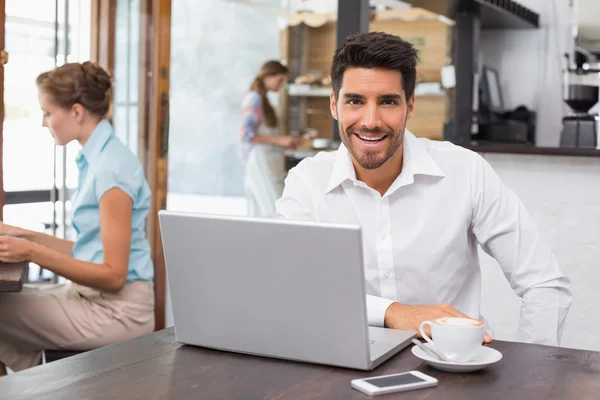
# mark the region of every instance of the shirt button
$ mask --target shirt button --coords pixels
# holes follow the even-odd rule
[[[386,273],[385,276],[386,279],[389,279],[390,274],[388,273]]]
[[[387,236],[388,235],[384,232],[381,232],[381,238],[384,240],[386,240]]]

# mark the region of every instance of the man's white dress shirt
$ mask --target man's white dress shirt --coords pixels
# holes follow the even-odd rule
[[[359,224],[362,228],[369,325],[383,326],[385,311],[392,302],[410,305],[422,305],[448,303],[471,318],[480,318],[481,276],[477,245],[497,260],[512,288],[523,301],[517,340],[554,345],[559,345],[565,318],[571,303],[570,281],[561,271],[551,250],[541,238],[532,219],[516,195],[502,183],[490,166],[479,154],[446,142],[438,142],[417,138],[406,130],[403,143],[404,155],[402,172],[383,196],[357,179],[350,154],[343,144],[337,151],[320,153],[304,160],[289,172],[282,197],[275,203],[278,217],[287,219]]]

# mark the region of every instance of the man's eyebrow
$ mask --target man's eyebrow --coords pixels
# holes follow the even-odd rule
[[[393,93],[389,93],[391,94],[386,94],[379,96],[380,99],[385,100],[402,100],[402,95]]]
[[[361,98],[359,99],[365,98],[365,96],[355,93],[345,93],[344,96],[346,98]]]
[[[393,93],[388,93],[386,94],[380,95],[377,97],[381,100],[395,100],[399,101],[403,98],[401,94]],[[345,98],[352,99],[364,99],[365,97],[366,96],[360,94],[354,93],[345,93],[343,97]]]

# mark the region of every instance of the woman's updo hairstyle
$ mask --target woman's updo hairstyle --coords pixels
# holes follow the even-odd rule
[[[88,61],[83,63],[71,63],[65,64],[50,71],[42,73],[37,77],[36,82],[38,88],[49,96],[54,104],[60,107],[69,109],[75,104],[80,104],[89,112],[101,118],[107,117],[110,110],[112,94],[112,83],[110,75],[101,67],[97,64]]]

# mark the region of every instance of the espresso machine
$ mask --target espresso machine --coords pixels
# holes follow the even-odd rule
[[[564,116],[560,142],[561,147],[587,148],[598,149],[599,142],[598,137],[600,126],[600,118],[597,113],[589,113],[590,109],[596,105],[599,100],[600,84],[600,71],[596,68],[590,68],[589,64],[579,64],[571,68],[569,64],[568,56],[566,56],[568,66],[564,73],[564,90],[563,99],[572,111],[569,115]]]

